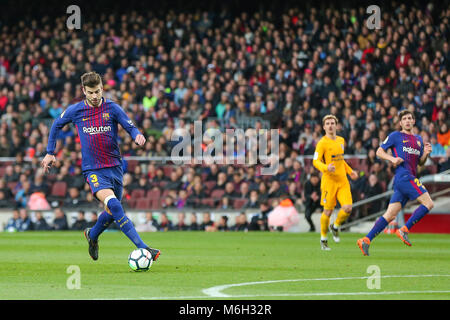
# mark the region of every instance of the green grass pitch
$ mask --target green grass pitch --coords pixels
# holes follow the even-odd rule
[[[0,233],[0,299],[29,299],[33,300],[50,299],[155,299],[186,300],[237,299],[242,300],[335,299],[450,299],[450,235],[410,234],[413,247],[407,247],[394,235],[382,234],[372,243],[369,257],[364,257],[355,243],[361,234],[341,233],[341,243],[335,244],[330,236],[329,244],[332,250],[327,252],[320,250],[318,234],[271,233],[253,232],[219,232],[215,233],[191,232],[142,233],[143,240],[151,246],[161,249],[161,256],[148,272],[138,273],[131,271],[127,264],[127,257],[135,246],[120,232],[105,232],[100,239],[99,261],[92,261],[88,254],[87,243],[82,232],[31,232],[27,233]],[[71,273],[69,266],[76,266],[80,272]],[[80,289],[73,288],[74,283],[80,283]]]

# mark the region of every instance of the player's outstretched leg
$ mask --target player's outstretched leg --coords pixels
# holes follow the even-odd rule
[[[367,237],[363,237],[365,238],[358,239],[357,242],[358,247],[360,248],[364,256],[369,256],[369,250],[370,242],[371,242],[369,238]]]
[[[131,220],[126,216],[122,206],[120,202],[114,195],[109,195],[111,196],[107,196],[104,202],[111,213],[116,223],[119,227],[122,232],[135,244],[137,248],[141,248],[146,249],[152,253],[153,260],[156,261],[160,254],[160,250],[151,248],[144,243],[137,232]]]
[[[377,219],[377,220],[372,228],[366,236],[360,239],[358,239],[357,244],[363,252],[364,255],[368,255],[368,249],[370,244],[375,237],[382,232],[391,221],[395,219],[402,206],[400,202],[394,202],[390,203],[384,215]]]
[[[412,244],[409,240],[409,235],[408,237],[409,231],[409,229],[405,226],[404,226],[401,228],[396,230],[395,234],[403,241],[403,243],[409,246],[412,246]]]
[[[370,244],[374,237],[376,237],[379,233],[383,231],[384,229],[388,224],[387,220],[382,216],[375,222],[375,223],[373,227],[370,231],[366,236],[362,238],[357,240],[357,244],[365,256],[369,256],[369,248]]]
[[[414,225],[418,222],[432,209],[434,205],[428,193],[426,193],[417,198],[421,203],[421,204],[413,213],[404,226],[396,231],[396,235],[408,246],[412,246],[408,236],[411,229]]]

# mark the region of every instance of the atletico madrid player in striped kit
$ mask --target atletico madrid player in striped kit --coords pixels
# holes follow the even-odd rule
[[[387,211],[376,221],[372,229],[365,237],[358,240],[357,244],[365,256],[369,255],[368,249],[371,242],[390,222],[394,220],[399,212],[409,200],[417,200],[420,204],[406,223],[402,228],[396,231],[396,234],[406,245],[411,246],[408,235],[412,227],[430,211],[434,205],[432,199],[424,186],[416,176],[417,168],[418,165],[423,165],[432,151],[432,147],[430,143],[424,143],[421,137],[412,133],[415,120],[413,113],[408,110],[404,110],[399,113],[400,126],[402,130],[391,133],[380,146],[377,151],[377,156],[382,159],[389,161],[394,165],[395,169],[394,186],[393,184],[394,193],[391,198]],[[388,148],[392,150],[392,155],[387,153]]]
[[[114,220],[121,230],[137,247],[149,250],[154,260],[160,256],[160,250],[151,248],[143,242],[135,229],[133,224],[125,214],[121,202],[123,187],[123,177],[122,160],[118,143],[118,123],[122,126],[139,146],[143,146],[146,140],[124,111],[118,104],[103,97],[103,88],[101,76],[93,71],[82,75],[81,80],[85,100],[69,106],[54,122],[51,128],[48,141],[47,153],[41,164],[46,173],[56,160],[55,155],[56,140],[59,132],[67,124],[71,122],[75,125],[80,139],[82,156],[82,171],[95,197],[105,205],[105,211],[100,214],[97,223],[91,228],[86,229],[84,233],[89,245],[89,253],[93,260],[98,260],[98,237]]]

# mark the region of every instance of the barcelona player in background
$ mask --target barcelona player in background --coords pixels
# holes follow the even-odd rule
[[[378,149],[376,154],[380,158],[391,162],[396,167],[393,187],[394,193],[391,198],[389,205],[385,214],[378,219],[369,233],[363,238],[358,240],[357,244],[365,256],[368,256],[371,242],[389,223],[395,219],[400,210],[404,207],[408,200],[416,200],[421,204],[414,212],[403,227],[397,230],[396,234],[406,245],[411,246],[408,235],[412,227],[426,215],[433,207],[433,202],[428,192],[416,176],[418,165],[423,165],[432,151],[432,147],[430,143],[425,144],[420,136],[412,133],[415,122],[414,114],[408,110],[402,110],[399,115],[401,131],[395,131],[388,136]],[[388,154],[388,149],[392,149],[392,155]]]
[[[347,219],[352,211],[352,197],[350,185],[347,174],[354,180],[358,178],[358,174],[348,165],[344,159],[345,139],[336,135],[338,120],[334,115],[326,115],[321,122],[326,135],[322,137],[317,144],[313,160],[313,164],[318,170],[322,172],[321,187],[321,204],[324,209],[320,220],[321,230],[321,235],[320,242],[322,250],[330,250],[327,237],[328,229],[331,231],[335,242],[339,242],[339,228]],[[330,224],[330,217],[337,203],[338,200],[341,207],[333,224]]]
[[[154,260],[160,256],[160,250],[151,248],[144,243],[138,234],[133,224],[125,214],[121,203],[123,188],[123,177],[122,160],[118,143],[118,123],[122,126],[139,146],[143,146],[146,140],[119,105],[103,97],[103,88],[101,76],[93,71],[82,75],[81,80],[85,100],[69,106],[54,122],[50,131],[46,155],[41,164],[46,173],[56,160],[55,155],[56,140],[61,129],[67,124],[71,122],[75,125],[80,139],[82,156],[82,172],[95,197],[104,204],[105,210],[99,215],[97,223],[91,228],[86,229],[84,233],[89,245],[89,253],[93,260],[98,260],[98,237],[114,220],[121,230],[137,247],[149,250]]]

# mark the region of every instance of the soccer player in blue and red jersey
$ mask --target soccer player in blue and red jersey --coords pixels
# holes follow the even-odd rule
[[[86,229],[84,233],[89,245],[89,253],[93,260],[98,260],[98,237],[114,220],[121,230],[137,247],[149,250],[154,260],[160,256],[160,250],[151,248],[144,243],[138,234],[133,224],[126,215],[121,204],[123,189],[123,177],[122,160],[118,143],[118,123],[122,126],[139,146],[143,146],[146,140],[121,107],[114,102],[104,98],[101,76],[93,71],[82,75],[81,82],[85,100],[69,106],[54,122],[50,131],[46,155],[41,164],[46,173],[56,160],[55,155],[56,141],[59,131],[67,124],[71,122],[75,125],[80,139],[82,156],[82,171],[95,197],[105,205],[105,210],[99,215],[97,223],[91,228]]]
[[[416,200],[421,204],[414,212],[403,227],[397,230],[396,234],[406,245],[411,246],[408,235],[412,227],[426,215],[433,207],[433,202],[428,192],[416,176],[417,166],[425,163],[432,150],[431,143],[424,143],[420,136],[411,133],[415,123],[415,119],[413,113],[408,110],[402,110],[399,115],[401,131],[395,131],[388,136],[378,149],[376,153],[379,158],[389,161],[394,165],[395,169],[394,185],[393,186],[394,191],[385,214],[378,219],[371,230],[365,237],[358,240],[357,244],[365,256],[369,255],[368,249],[371,242],[389,223],[395,219],[400,210],[404,207],[408,200]],[[388,148],[392,150],[392,156],[387,152]]]

